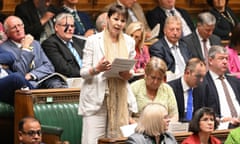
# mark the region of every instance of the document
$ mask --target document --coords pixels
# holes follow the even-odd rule
[[[120,127],[120,129],[124,137],[128,137],[134,133],[135,131],[136,126],[137,128],[137,123],[133,123],[135,124],[127,125],[123,125],[125,126]]]
[[[112,63],[111,69],[105,72],[104,72],[103,76],[108,77],[120,77],[119,74],[119,72],[126,71],[130,71],[132,69],[136,62],[136,60],[132,59],[116,58],[115,58]]]
[[[159,34],[160,28],[160,24],[158,24],[160,23],[156,24],[154,28],[152,29],[151,33],[151,37],[147,39],[146,40],[146,41],[150,41],[157,37]]]

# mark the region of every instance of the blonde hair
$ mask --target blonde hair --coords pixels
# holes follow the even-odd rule
[[[148,75],[152,73],[152,71],[159,71],[159,73],[163,76],[167,75],[166,74],[167,69],[167,65],[166,65],[165,61],[157,57],[151,57],[151,58],[147,64],[145,68],[145,74]]]
[[[146,135],[153,136],[158,136],[164,133],[165,133],[165,125],[163,112],[167,112],[167,110],[165,106],[159,103],[151,103],[147,105],[146,105],[143,110],[141,114],[139,119],[138,124],[135,130],[138,133],[145,133]]]
[[[143,23],[142,23],[138,21],[136,22],[134,22],[130,23],[126,29],[126,34],[130,35],[130,36],[135,32],[139,30],[140,30],[142,34],[141,35],[141,40],[139,45],[138,48],[142,48],[144,44],[145,38],[146,33],[145,35],[145,29]]]

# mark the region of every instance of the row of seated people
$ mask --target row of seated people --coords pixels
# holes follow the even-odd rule
[[[26,32],[31,34],[38,40],[42,41],[48,37],[54,32],[53,23],[54,17],[60,12],[66,12],[70,13],[74,16],[76,29],[75,30],[75,34],[87,36],[94,34],[94,27],[93,23],[88,15],[80,11],[78,11],[76,6],[79,0],[63,0],[63,5],[60,9],[56,8],[51,5],[51,1],[42,2],[37,0],[30,0],[20,4],[16,6],[15,11],[15,15],[23,19],[24,23],[27,27],[25,28]],[[194,32],[195,28],[190,16],[187,11],[181,8],[175,7],[175,0],[170,1],[164,0],[159,0],[156,7],[152,10],[146,13],[146,19],[142,8],[136,1],[132,0],[131,1],[125,0],[117,0],[115,2],[106,6],[102,11],[108,11],[108,10],[112,4],[120,4],[128,9],[129,16],[127,20],[127,24],[128,26],[131,22],[138,21],[142,22],[147,33],[147,37],[150,36],[150,31],[155,25],[159,23],[162,27],[159,33],[158,38],[162,38],[164,35],[163,29],[165,22],[166,18],[171,15],[176,15],[180,17],[183,24],[183,36],[186,36]],[[230,38],[232,28],[238,23],[237,17],[228,6],[228,0],[215,1],[213,0],[206,0],[206,2],[210,7],[209,11],[214,15],[217,20],[216,26],[214,30],[214,34],[218,35],[222,40],[226,40]],[[52,30],[47,29],[50,26]]]
[[[139,144],[143,143],[146,144],[159,143],[178,144],[174,136],[169,132],[167,132],[170,120],[168,115],[166,107],[160,104],[156,103],[152,103],[145,106],[140,118],[134,134],[130,135],[127,139],[125,143],[130,144]],[[189,130],[194,133],[182,141],[182,144],[199,143],[207,144],[209,143],[214,144],[218,144],[223,143],[218,139],[210,134],[218,127],[218,122],[212,109],[207,107],[203,107],[196,112],[190,124]],[[29,116],[25,116],[19,121],[18,126],[18,138],[20,143],[25,144],[29,144],[34,142],[36,144],[42,144],[42,131],[41,124],[39,120],[33,117]],[[237,133],[239,133],[240,127],[230,131],[224,143],[227,144],[236,143],[240,143]],[[63,142],[59,141],[55,144],[69,144],[68,140]]]

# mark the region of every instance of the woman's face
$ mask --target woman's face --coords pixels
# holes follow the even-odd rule
[[[159,71],[153,71],[149,74],[146,74],[145,77],[146,85],[147,89],[152,90],[157,90],[162,82],[163,82],[164,78],[160,73]]]
[[[167,111],[166,109],[163,113],[163,117],[164,115],[163,120],[165,127],[164,125],[164,130],[167,131],[169,126],[170,120],[170,118]]]
[[[131,34],[131,37],[133,37],[135,41],[136,45],[136,46],[140,46],[139,45],[142,39],[142,31],[141,30],[137,30]]]
[[[116,37],[118,36],[125,26],[126,22],[126,19],[121,15],[117,13],[113,13],[115,14],[111,15],[111,17],[107,19],[108,23],[108,29],[110,33],[111,36]]]
[[[200,132],[209,133],[213,132],[214,130],[214,116],[205,114],[200,118],[199,124]]]
[[[213,4],[215,8],[220,9],[225,7],[226,1],[227,0],[213,0]]]

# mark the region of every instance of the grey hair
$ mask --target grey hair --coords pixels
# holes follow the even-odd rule
[[[220,45],[215,45],[211,46],[210,50],[209,48],[208,56],[212,58],[214,58],[215,57],[217,53],[226,54],[228,54],[228,52],[226,48]]]
[[[107,25],[107,19],[106,21],[107,16],[107,12],[104,12],[102,13],[97,17],[96,22],[96,29],[99,33],[100,32],[103,30],[103,26],[106,25]]]
[[[170,23],[175,22],[176,22],[181,25],[182,28],[182,24],[181,19],[179,16],[170,16],[166,18],[164,28],[165,29]]]
[[[204,24],[211,25],[215,25],[216,23],[216,19],[214,15],[213,15],[209,12],[203,12],[199,14],[198,15],[198,19],[197,17],[198,21],[198,24],[203,25]]]
[[[66,19],[70,19],[68,18],[73,19],[74,22],[74,18],[71,14],[67,13],[61,13],[57,15],[55,21],[55,25],[58,24],[62,23],[61,22],[61,20],[65,18]]]
[[[8,17],[7,17],[3,24],[4,30],[7,34],[8,33],[9,27],[8,21],[10,17],[14,17],[18,19],[20,21],[21,21],[22,24],[24,24],[21,18],[16,16],[10,16]]]

